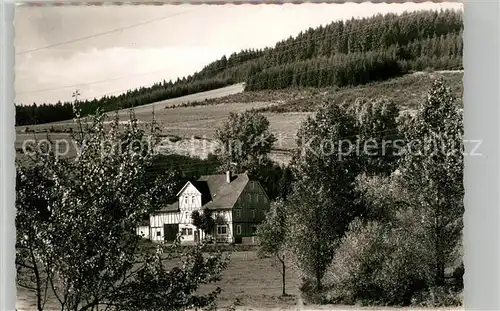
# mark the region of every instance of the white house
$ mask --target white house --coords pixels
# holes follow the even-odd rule
[[[137,229],[138,235],[142,231],[143,235],[154,241],[173,241],[180,232],[183,243],[192,243],[204,238],[204,233],[193,225],[191,216],[194,210],[201,213],[204,208],[212,210],[214,215],[224,221],[216,225],[213,235],[218,242],[235,242],[237,236],[243,237],[254,235],[257,226],[264,218],[265,213],[269,207],[269,199],[258,182],[250,180],[247,174],[232,175],[229,171],[225,174],[201,176],[198,180],[187,182],[177,194],[177,202],[167,205],[150,216],[149,224],[142,224]]]
[[[150,232],[149,221],[144,221],[146,222],[141,222],[137,228],[137,234],[142,236],[145,238],[149,239],[150,237]]]

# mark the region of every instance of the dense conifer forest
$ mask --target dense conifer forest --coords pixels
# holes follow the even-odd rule
[[[106,111],[110,111],[143,105],[159,101],[218,88],[240,82],[246,82],[245,90],[282,89],[292,87],[306,87],[353,86],[375,81],[381,81],[415,71],[430,70],[451,70],[462,69],[462,54],[463,44],[462,37],[463,23],[461,11],[444,10],[442,11],[423,11],[400,14],[377,15],[370,18],[355,19],[333,22],[325,26],[307,30],[280,42],[273,47],[260,50],[245,50],[217,60],[193,75],[172,81],[162,81],[150,87],[142,87],[117,96],[108,96],[98,99],[76,102],[83,116],[91,114],[99,107]],[[16,125],[38,124],[66,120],[74,117],[72,103],[51,104],[16,105]]]

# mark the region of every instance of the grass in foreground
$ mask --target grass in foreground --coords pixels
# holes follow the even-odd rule
[[[284,307],[296,306],[298,293],[299,279],[294,271],[287,271],[287,293],[291,295],[287,297],[280,297],[281,293],[281,276],[279,267],[273,266],[273,258],[258,258],[255,251],[246,251],[244,252],[233,252],[227,269],[222,274],[222,279],[216,285],[221,287],[222,291],[219,297],[218,306],[222,308],[233,305],[257,308]],[[23,289],[19,289],[18,293],[17,306],[18,310],[31,310],[35,305],[35,300],[34,293],[27,291]],[[200,286],[200,292],[213,290],[214,284]],[[55,303],[50,301],[46,304],[48,309],[55,308]]]

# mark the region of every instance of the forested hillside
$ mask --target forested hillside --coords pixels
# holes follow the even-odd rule
[[[462,69],[462,31],[463,27],[462,12],[450,10],[438,11],[423,11],[410,13],[379,15],[368,18],[334,22],[328,25],[308,30],[277,43],[274,47],[261,50],[245,50],[217,60],[205,67],[199,72],[175,81],[162,81],[150,87],[133,90],[118,96],[109,96],[99,99],[80,101],[78,105],[83,115],[91,114],[99,107],[106,111],[132,107],[212,89],[240,82],[247,82],[246,90],[279,89],[290,87],[320,87],[358,85],[373,81],[385,80],[413,71]],[[57,105],[46,105],[16,106],[16,125],[38,124],[73,118],[73,112],[69,103],[61,103]]]

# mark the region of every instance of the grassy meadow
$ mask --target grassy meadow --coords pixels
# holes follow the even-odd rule
[[[222,290],[218,300],[218,310],[225,310],[230,306],[235,306],[237,310],[361,310],[398,310],[397,308],[369,307],[333,305],[304,305],[299,293],[300,279],[296,270],[292,267],[287,270],[287,291],[288,297],[281,297],[281,277],[280,269],[273,258],[258,258],[256,251],[242,251],[231,253],[231,258],[227,268],[222,274],[222,280],[215,284],[204,285],[200,288],[200,292],[208,292],[214,289],[214,286],[219,286]],[[23,289],[18,287],[18,294],[17,311],[27,311],[32,310],[36,307],[35,296]],[[53,298],[47,302],[47,310],[57,310]],[[434,310],[461,310],[461,308],[435,308]],[[405,310],[419,310],[412,307]]]
[[[338,103],[345,101],[352,102],[361,97],[370,98],[389,97],[404,110],[412,110],[424,100],[433,79],[438,76],[444,79],[457,97],[461,98],[463,93],[463,71],[443,71],[439,72],[419,72],[381,82],[352,87],[341,88],[270,90],[243,92],[243,85],[240,84],[216,90],[194,94],[135,108],[136,119],[145,123],[152,120],[153,112],[165,138],[176,137],[174,142],[170,139],[163,140],[162,149],[165,152],[206,158],[215,148],[211,141],[216,129],[222,125],[230,113],[239,113],[249,109],[258,109],[269,119],[271,129],[278,139],[271,157],[279,163],[286,163],[290,158],[289,151],[296,147],[296,133],[302,122],[323,102]],[[78,130],[76,124],[71,121],[31,126],[21,126],[17,128],[16,150],[20,151],[25,140],[34,138],[43,139],[48,135],[53,140],[69,138],[68,129]],[[129,110],[119,110],[118,117],[124,122],[129,116]],[[75,151],[71,150],[70,156],[75,156]],[[25,132],[26,128],[31,132]]]

